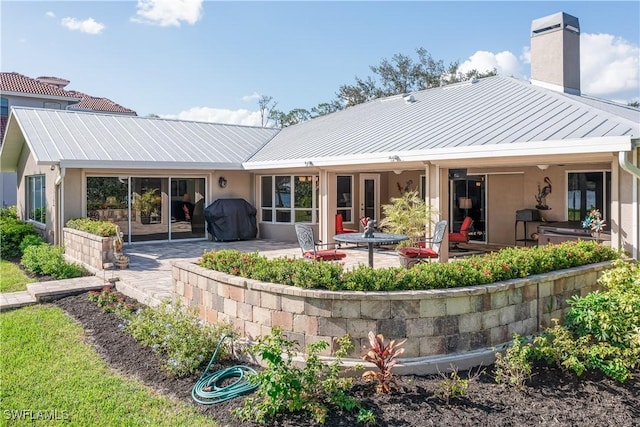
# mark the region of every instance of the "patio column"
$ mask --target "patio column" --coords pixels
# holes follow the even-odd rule
[[[437,215],[439,220],[445,219],[448,221],[447,228],[440,250],[440,261],[447,262],[449,257],[448,246],[448,234],[450,231],[451,224],[449,220],[449,210],[448,185],[448,168],[441,168],[437,165],[425,163],[425,203],[438,211]],[[429,223],[426,235],[433,235],[433,224]]]
[[[332,222],[330,212],[336,212],[335,200],[335,196],[333,202],[330,196],[331,192],[331,185],[330,177],[335,176],[322,169],[317,172],[319,172],[319,204],[318,231],[319,239],[323,242],[331,242],[332,240],[334,230],[332,229],[334,226]]]

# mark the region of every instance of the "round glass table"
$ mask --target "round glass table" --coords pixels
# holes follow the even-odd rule
[[[337,234],[332,238],[336,241],[344,243],[353,243],[357,244],[366,243],[368,246],[368,258],[369,266],[373,268],[373,249],[375,244],[395,244],[408,239],[408,236],[400,234],[395,234],[378,232],[374,232],[371,236],[367,236],[363,233],[349,233]]]

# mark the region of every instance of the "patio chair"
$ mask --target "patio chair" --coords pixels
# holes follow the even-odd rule
[[[298,241],[303,254],[303,257],[307,259],[328,261],[339,260],[346,257],[346,253],[336,250],[335,248],[335,244],[323,244],[315,240],[312,227],[306,224],[299,223],[295,223],[295,229]],[[334,249],[320,249],[321,247],[334,246]]]
[[[335,224],[335,233],[337,234],[350,233],[355,233],[359,232],[359,230],[353,229],[348,229],[344,228],[343,223],[343,218],[342,214],[338,213],[337,215],[336,213]]]
[[[453,250],[464,251],[468,250],[459,247],[459,243],[469,243],[469,231],[473,223],[473,219],[468,216],[464,219],[459,232],[451,232],[448,236],[450,245],[451,243],[455,244],[450,248]]]
[[[435,224],[433,237],[425,239],[425,242],[418,242],[417,247],[405,247],[398,250],[403,257],[415,259],[418,261],[427,261],[439,258],[440,249],[444,236],[446,230],[447,222],[446,220],[441,220]]]

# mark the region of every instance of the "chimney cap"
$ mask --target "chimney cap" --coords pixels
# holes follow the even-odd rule
[[[531,26],[531,37],[532,37],[553,31],[566,30],[579,34],[580,32],[579,22],[578,18],[563,12],[559,12],[554,14],[533,20]]]

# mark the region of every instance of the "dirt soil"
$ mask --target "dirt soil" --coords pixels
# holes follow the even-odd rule
[[[472,379],[466,396],[451,400],[449,405],[437,395],[442,378],[438,376],[401,376],[402,390],[388,395],[376,394],[372,384],[363,384],[359,379],[351,391],[369,409],[375,413],[378,426],[484,426],[614,426],[619,427],[640,426],[640,371],[632,380],[622,384],[593,373],[577,378],[553,368],[537,367],[525,390],[520,392],[512,388],[496,384],[491,375],[492,367],[487,367],[483,374]],[[251,423],[241,422],[231,416],[231,410],[242,405],[242,398],[210,406],[196,404],[191,399],[191,389],[199,375],[181,379],[174,378],[161,369],[159,357],[148,348],[142,346],[122,329],[122,321],[115,314],[105,314],[83,294],[59,300],[55,303],[82,325],[86,332],[86,339],[115,370],[127,376],[135,378],[158,392],[194,405],[205,414],[216,420],[222,426],[255,426]],[[317,425],[311,419],[301,414],[291,414],[272,421],[269,425],[292,427]],[[325,426],[357,426],[355,414],[332,410],[326,422]],[[460,372],[462,378],[468,373]]]

